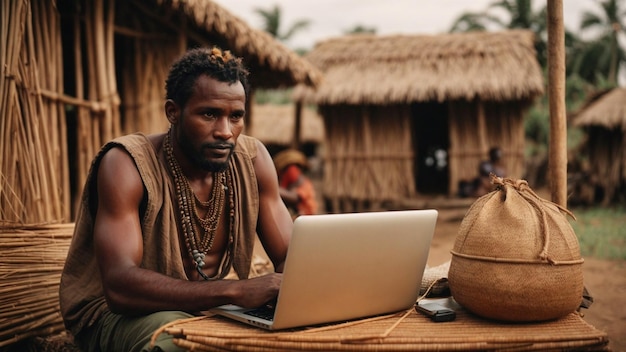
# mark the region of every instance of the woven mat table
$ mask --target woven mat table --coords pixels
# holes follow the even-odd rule
[[[193,351],[461,351],[475,350],[548,351],[607,351],[609,341],[606,333],[597,329],[583,320],[578,313],[574,313],[555,321],[527,324],[507,324],[482,319],[463,310],[457,311],[457,320],[450,322],[436,323],[412,310],[406,312],[327,326],[271,332],[252,327],[217,316],[204,316],[176,321],[161,328],[155,335],[166,332],[175,336],[174,342],[178,345]]]

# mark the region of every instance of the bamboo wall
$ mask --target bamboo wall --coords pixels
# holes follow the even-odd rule
[[[114,1],[96,0],[79,3],[65,2],[62,15],[57,2],[45,0],[0,1],[1,34],[0,131],[0,274],[5,285],[0,290],[0,348],[33,336],[55,335],[65,330],[59,311],[58,288],[61,271],[74,228],[72,210],[79,197],[93,158],[104,142],[127,132],[122,129],[116,71],[114,20],[116,10]],[[131,132],[143,130],[149,133],[155,129],[166,130],[151,121],[163,121],[164,76],[173,57],[181,52],[181,38],[173,38],[169,54],[153,40],[142,47],[142,35],[132,38],[137,51],[141,53],[125,66],[121,76],[126,77],[124,90],[128,103],[126,112],[140,118],[127,121],[125,128]],[[137,111],[129,111],[141,105],[148,107]]]
[[[473,180],[478,174],[478,166],[480,162],[487,159],[489,148],[497,146],[502,150],[502,161],[507,173],[507,177],[516,178],[522,178],[524,171],[524,125],[523,118],[525,103],[500,103],[468,102],[455,101],[449,103],[449,124],[450,148],[448,152],[450,177],[449,182],[449,195],[456,195],[458,191],[458,185],[461,180]]]
[[[414,154],[412,150],[410,119],[410,110],[408,105],[387,106],[352,106],[342,105],[329,107],[321,106],[320,113],[324,118],[326,135],[324,163],[324,196],[331,201],[332,211],[360,211],[368,207],[367,203],[373,203],[406,198],[415,195],[413,167]]]
[[[83,12],[76,12],[72,14],[73,33],[73,41],[67,45],[73,48],[74,73],[67,73],[75,79],[75,90],[73,94],[77,102],[75,106],[76,132],[76,149],[71,157],[75,162],[76,190],[81,190],[86,181],[88,169],[94,156],[105,142],[121,134],[121,128],[119,108],[120,98],[118,93],[115,69],[114,35],[115,5],[114,1],[95,0],[84,2]],[[73,203],[77,205],[80,191],[76,191]]]
[[[168,126],[167,119],[163,116],[164,84],[169,64],[186,49],[188,41],[183,31],[164,31],[154,19],[130,20],[135,28],[146,27],[145,31],[116,27],[115,14],[129,12],[128,3],[103,0],[64,3],[65,7],[59,8],[56,3],[45,0],[2,1],[2,65],[5,69],[1,86],[2,106],[0,132],[2,140],[2,158],[0,162],[0,224],[29,224],[72,221],[91,162],[103,144],[119,135],[141,131],[147,134],[165,131]],[[125,102],[121,107],[121,94]]]
[[[365,106],[343,105],[321,106],[319,111],[324,118],[326,136],[324,162],[324,197],[331,202],[327,207],[332,211],[360,211],[375,208],[381,203],[410,198],[416,196],[415,181],[417,177],[414,170],[417,143],[412,140],[410,104],[390,106]],[[472,180],[477,176],[479,163],[487,158],[490,147],[499,146],[503,152],[503,162],[508,177],[521,178],[524,172],[524,131],[523,118],[525,103],[493,103],[449,102],[449,128],[450,146],[448,151],[449,177],[449,196],[458,195],[458,185],[461,180]]]
[[[0,86],[0,139],[0,225],[13,226],[21,224],[36,224],[68,221],[70,216],[68,164],[66,140],[65,109],[62,96],[63,76],[60,29],[60,19],[52,1],[2,1],[0,7],[2,24],[0,66],[2,70],[2,80]]]
[[[140,131],[146,134],[160,133],[166,131],[169,127],[169,123],[164,114],[165,91],[164,86],[167,76],[167,67],[182,53],[178,43],[166,42],[158,40],[131,40],[127,45],[131,47],[123,51],[134,53],[125,57],[126,64],[122,65],[122,81],[121,94],[125,103],[121,106],[123,119],[123,134]]]

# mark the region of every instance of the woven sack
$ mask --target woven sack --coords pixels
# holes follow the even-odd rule
[[[477,199],[472,205],[462,220],[454,245],[448,278],[451,292],[456,301],[470,311],[480,316],[503,321],[523,322],[551,320],[564,316],[576,310],[581,303],[583,288],[582,260],[577,238],[565,215],[573,216],[569,211],[536,195],[524,180],[503,179],[492,175],[490,180],[497,186],[495,190]]]

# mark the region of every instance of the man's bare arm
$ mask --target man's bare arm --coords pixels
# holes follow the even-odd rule
[[[201,311],[222,304],[232,303],[244,306],[259,306],[275,297],[280,283],[280,276],[271,276],[250,280],[222,280],[206,282],[175,279],[159,273],[141,268],[143,246],[139,213],[140,203],[143,197],[144,187],[137,169],[131,157],[121,149],[114,148],[102,157],[97,176],[98,206],[95,222],[94,240],[105,296],[112,312],[127,314],[135,314],[165,310]]]
[[[282,270],[293,226],[293,222],[289,213],[283,201],[280,196],[276,172],[274,164],[269,153],[263,144],[257,141],[257,157],[255,160],[255,170],[259,185],[259,192],[260,206],[259,223],[257,229],[258,234],[266,252],[270,258],[277,272],[282,272]]]

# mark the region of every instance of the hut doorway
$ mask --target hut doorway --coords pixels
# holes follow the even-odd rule
[[[448,112],[447,105],[441,103],[431,102],[425,103],[414,103],[411,108],[413,139],[413,146],[416,158],[414,163],[415,183],[417,192],[421,194],[448,194],[449,172],[448,152],[449,146],[448,123]]]

